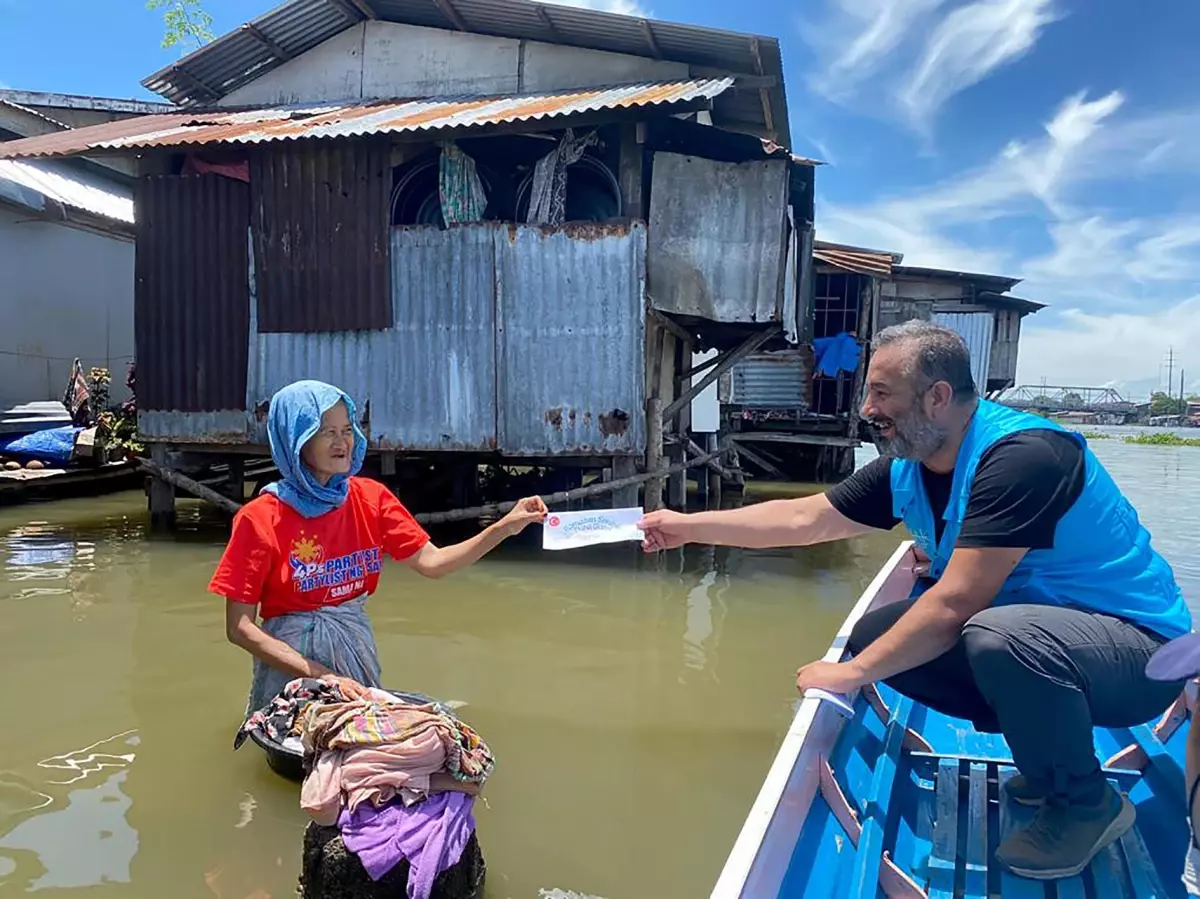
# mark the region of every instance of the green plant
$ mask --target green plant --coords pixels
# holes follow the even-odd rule
[[[1128,444],[1143,445],[1200,447],[1200,439],[1183,437],[1173,432],[1166,431],[1152,434],[1143,433],[1123,437],[1124,442]]]
[[[163,9],[165,31],[162,43],[163,48],[170,48],[185,42],[194,41],[197,47],[201,47],[215,38],[211,29],[212,17],[203,9],[202,0],[147,0],[147,8],[151,10]]]

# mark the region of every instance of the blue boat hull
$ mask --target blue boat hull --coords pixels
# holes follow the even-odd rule
[[[714,891],[712,897],[786,897],[800,899],[861,897],[1051,899],[1122,899],[1187,896],[1180,880],[1188,841],[1184,763],[1188,724],[1183,696],[1161,719],[1130,729],[1096,729],[1096,750],[1112,782],[1129,796],[1137,811],[1137,825],[1124,838],[1098,855],[1080,876],[1047,883],[1018,878],[994,863],[995,848],[1010,829],[1024,823],[1034,812],[1002,799],[1003,783],[1015,773],[1007,744],[1001,736],[977,733],[969,722],[943,715],[881,686],[862,691],[854,700],[854,717],[847,719],[829,702],[805,699]],[[826,658],[839,659],[848,630],[862,613],[907,594],[913,582],[910,560],[904,544],[859,602]]]

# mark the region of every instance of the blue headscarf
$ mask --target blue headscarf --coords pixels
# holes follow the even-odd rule
[[[365,459],[367,442],[357,423],[355,405],[348,395],[334,386],[315,380],[301,380],[284,387],[273,396],[268,411],[268,438],[272,457],[283,478],[263,488],[307,518],[314,518],[339,508],[348,496],[350,477],[358,473]],[[316,481],[301,460],[301,449],[320,429],[322,415],[340,401],[345,404],[355,434],[349,474],[334,476],[326,486]]]

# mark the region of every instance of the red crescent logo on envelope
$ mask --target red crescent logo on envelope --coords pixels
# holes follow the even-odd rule
[[[555,516],[551,516],[548,521],[550,527],[556,527],[560,525],[561,521],[559,517]]]

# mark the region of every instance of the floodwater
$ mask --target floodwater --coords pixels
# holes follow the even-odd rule
[[[693,898],[708,894],[791,718],[796,667],[822,654],[847,611],[903,535],[898,532],[812,549],[764,552],[694,547],[650,558],[630,546],[542,554],[535,529],[469,570],[433,583],[392,564],[371,604],[387,685],[466,703],[460,712],[490,742],[499,762],[476,813],[488,870],[486,897]],[[149,540],[142,496],[126,495],[0,510],[0,656],[10,697],[8,723],[0,732],[0,894],[81,897],[268,899],[295,895],[305,817],[298,805],[298,787],[273,775],[253,743],[231,751],[249,679],[249,658],[224,640],[222,602],[204,591],[225,537],[222,523],[181,502],[181,532],[170,539]],[[1200,449],[1126,445],[1114,438],[1093,445],[1135,503],[1193,599],[1200,595],[1200,569],[1189,546],[1200,523]]]

